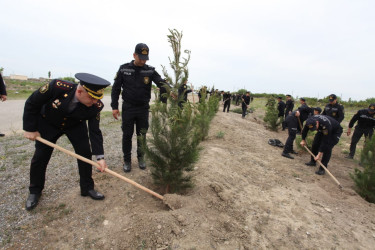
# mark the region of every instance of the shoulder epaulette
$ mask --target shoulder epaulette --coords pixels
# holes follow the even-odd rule
[[[58,88],[66,90],[69,90],[73,88],[75,84],[71,82],[60,80],[56,80],[55,84],[54,85]]]

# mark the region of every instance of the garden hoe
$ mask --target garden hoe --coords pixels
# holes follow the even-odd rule
[[[163,196],[141,185],[136,182],[121,175],[105,167],[104,172],[105,172],[118,178],[154,196],[162,200],[167,206],[173,210],[182,207],[181,202],[180,200],[179,202],[179,196],[175,194],[169,194],[165,196]],[[49,146],[57,149],[63,152],[80,160],[90,164],[100,169],[101,168],[99,164],[98,163],[84,157],[66,149],[59,146],[51,142],[40,137],[36,137],[36,141],[37,140]]]
[[[320,160],[317,160],[317,161],[320,165],[338,185],[341,190],[342,188],[342,187],[338,180],[334,177],[326,167],[322,164]],[[309,149],[306,145],[304,147],[311,155],[312,156],[315,158],[315,156]],[[302,130],[303,130],[301,122],[299,117],[298,116],[298,121],[301,129],[301,133],[302,135]]]

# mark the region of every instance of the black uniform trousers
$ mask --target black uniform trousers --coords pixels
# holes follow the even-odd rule
[[[244,118],[246,116],[247,106],[243,101],[242,103],[242,118]]]
[[[54,143],[65,133],[72,144],[76,153],[90,160],[92,155],[89,140],[86,122],[83,122],[73,127],[63,130],[54,126],[49,124],[41,115],[38,121],[38,130],[42,138]],[[31,161],[30,176],[30,183],[29,190],[31,194],[40,194],[44,188],[46,168],[53,152],[53,148],[38,141],[35,142],[35,152]],[[86,192],[89,190],[94,189],[94,182],[92,178],[92,166],[85,162],[78,160],[77,159],[80,178],[80,184],[81,192]]]
[[[371,139],[372,136],[374,131],[372,128],[362,128],[356,127],[353,134],[350,147],[350,151],[349,155],[353,157],[354,157],[356,149],[356,146],[362,136],[363,135],[364,135],[370,139]]]
[[[134,125],[136,126],[137,144],[137,155],[138,159],[143,158],[144,154],[142,147],[142,141],[145,142],[145,136],[143,136],[141,140],[140,135],[146,135],[149,125],[148,121],[149,115],[149,105],[139,106],[135,106],[124,102],[122,108],[122,126],[123,136],[122,145],[124,157],[124,162],[131,162],[132,139],[134,132]]]
[[[289,153],[293,152],[293,144],[296,137],[298,124],[298,121],[296,116],[288,115],[284,122],[285,124],[288,128],[288,137],[285,144],[283,152],[285,153]]]
[[[341,128],[331,135],[330,143],[329,144],[323,152],[323,156],[321,161],[323,165],[327,168],[328,168],[328,164],[331,157],[333,147],[339,142],[339,138],[340,138],[343,131],[342,128]],[[319,149],[322,142],[323,136],[324,136],[322,132],[317,132],[314,138],[312,146],[312,152],[315,156],[319,153]],[[315,162],[314,158],[315,157],[311,156],[311,162]],[[320,169],[324,169],[321,166]]]
[[[232,101],[228,100],[224,102],[224,107],[223,112],[225,112],[226,108],[228,113],[229,111],[231,102]]]

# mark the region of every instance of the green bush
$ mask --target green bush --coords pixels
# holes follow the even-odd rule
[[[372,203],[375,203],[375,136],[372,136],[372,139],[367,141],[361,153],[361,165],[363,168],[363,170],[356,168],[354,174],[349,174],[355,183],[357,193],[363,197],[366,200]]]
[[[274,131],[278,131],[278,128],[280,125],[281,124],[278,118],[278,112],[275,99],[273,98],[269,98],[267,103],[266,106],[266,113],[264,119],[263,119],[266,123],[268,128]]]

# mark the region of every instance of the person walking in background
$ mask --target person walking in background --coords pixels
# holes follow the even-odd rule
[[[350,147],[350,151],[349,155],[346,156],[346,158],[353,159],[356,150],[356,146],[362,136],[364,135],[366,139],[371,139],[374,132],[375,124],[375,103],[369,105],[368,109],[362,109],[357,112],[352,118],[349,123],[348,129],[347,132],[347,136],[351,136],[351,130],[355,123],[357,122],[351,141]]]
[[[229,91],[225,94],[224,95],[224,107],[223,111],[224,113],[226,109],[229,114],[229,111],[231,103],[231,95]]]
[[[2,74],[0,71],[0,98],[2,102],[6,101],[7,99],[7,97],[6,86],[2,76]],[[6,135],[0,132],[0,137],[2,137]]]
[[[340,123],[343,121],[344,117],[344,109],[343,105],[338,103],[337,101],[337,97],[335,94],[331,94],[330,96],[329,94],[329,102],[325,107],[323,111],[322,115],[327,115],[333,118]]]
[[[250,92],[246,92],[246,95],[243,95],[242,98],[242,118],[245,118],[248,107],[250,104]]]

